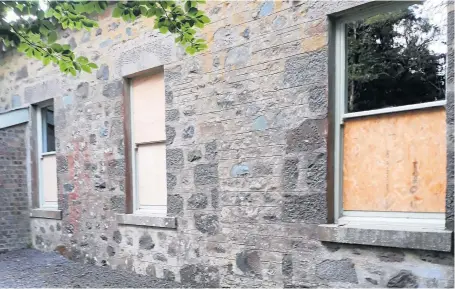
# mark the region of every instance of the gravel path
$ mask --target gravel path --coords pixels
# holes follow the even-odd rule
[[[138,275],[133,273],[117,270],[112,270],[106,267],[102,267],[71,261],[56,253],[46,253],[31,249],[24,249],[0,254],[0,288],[36,287],[134,287],[181,287],[180,284],[147,276]]]

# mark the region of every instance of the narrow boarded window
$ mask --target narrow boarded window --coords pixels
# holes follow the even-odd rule
[[[164,75],[163,72],[132,78],[131,83],[130,99],[131,105],[131,132],[133,164],[133,192],[134,212],[158,215],[165,215],[167,203],[166,162],[165,107]]]
[[[40,207],[45,208],[57,208],[57,174],[56,165],[55,142],[54,115],[54,110],[53,105],[47,103],[46,105],[38,106],[37,110],[38,132],[38,153],[39,159],[38,163],[39,169],[39,185]]]

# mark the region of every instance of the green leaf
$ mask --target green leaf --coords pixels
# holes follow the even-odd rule
[[[166,26],[161,26],[159,29],[159,30],[162,34],[166,34],[168,31],[168,27]]]
[[[88,58],[83,56],[80,56],[75,60],[81,64],[87,64],[89,62]]]
[[[189,47],[185,47],[187,48],[185,49],[187,53],[189,53],[191,55],[195,54],[196,50],[194,47],[190,46],[187,46]]]
[[[112,13],[112,17],[117,18],[119,18],[122,14],[123,10],[118,7],[115,7]]]
[[[201,17],[199,17],[199,20],[203,22],[204,23],[210,23],[210,19],[206,16],[205,15]]]
[[[86,72],[89,73],[91,73],[92,72],[90,66],[86,65],[81,65],[81,69]]]
[[[56,31],[52,31],[48,34],[47,39],[48,43],[50,44],[54,43],[57,39],[57,35]]]
[[[76,76],[76,70],[72,67],[71,68],[70,66],[69,71],[73,76]]]
[[[61,45],[57,43],[55,43],[51,45],[51,47],[55,52],[60,53],[63,49]]]
[[[42,24],[39,28],[39,30],[40,34],[45,35],[47,35],[49,30],[43,25]]]
[[[94,69],[98,69],[98,66],[94,63],[89,63],[88,66]]]
[[[50,57],[44,57],[43,60],[43,65],[46,66],[50,63],[51,59]]]

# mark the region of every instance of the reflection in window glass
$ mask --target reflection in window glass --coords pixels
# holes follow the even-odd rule
[[[346,24],[347,33],[348,83],[347,108],[348,112],[353,112],[441,100],[445,98],[445,79],[447,44],[446,5],[441,1],[428,1],[421,5],[414,5],[406,9],[380,14],[358,21]]]
[[[54,114],[53,107],[52,106],[48,107],[42,108],[43,126],[43,151],[44,153],[49,152],[54,152],[55,150],[55,139],[54,118]]]

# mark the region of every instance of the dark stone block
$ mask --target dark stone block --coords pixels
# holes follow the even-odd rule
[[[112,246],[108,246],[106,250],[108,255],[109,256],[111,257],[115,255],[115,250]]]
[[[151,250],[155,247],[155,243],[153,241],[151,236],[147,234],[145,234],[141,236],[139,240],[139,248],[143,250]]]
[[[258,276],[261,276],[261,269],[262,271],[260,257],[258,251],[254,251],[246,250],[236,254],[236,264],[237,268],[241,270],[242,272],[246,274],[250,274]]]
[[[112,211],[117,212],[124,212],[125,208],[125,196],[123,195],[115,195],[117,196],[112,196],[110,199],[110,207]]]
[[[66,192],[72,192],[74,189],[74,185],[72,184],[67,183],[63,185],[65,193]]]
[[[183,197],[179,195],[168,195],[167,200],[167,204],[168,214],[171,215],[176,215],[180,214],[183,210]]]
[[[417,279],[417,278],[411,271],[405,270],[401,270],[398,274],[393,277],[388,281],[387,286],[389,288],[417,288],[419,285]]]
[[[214,141],[207,143],[206,142],[205,149],[205,158],[210,161],[212,161],[216,159],[218,153],[217,148],[217,144],[215,140]]]
[[[282,186],[285,191],[293,190],[296,189],[299,176],[299,172],[298,165],[299,161],[296,157],[292,159],[285,159],[282,175]]]
[[[305,221],[308,223],[314,223],[318,224],[326,221],[326,199],[325,194],[315,193],[317,194],[301,195],[284,195],[284,200],[282,206],[282,220],[288,222]]]
[[[378,281],[374,279],[368,277],[366,278],[365,279],[365,280],[374,285],[378,285]]]
[[[166,165],[168,169],[180,169],[182,168],[184,163],[184,159],[183,150],[181,149],[167,149],[166,152]]]
[[[146,274],[150,276],[156,277],[156,270],[154,265],[152,264],[151,264],[147,266],[146,269]]]
[[[189,139],[193,137],[194,136],[194,132],[195,132],[194,126],[190,125],[192,126],[189,126],[183,130],[183,138],[185,139]]]
[[[317,120],[307,119],[301,123],[299,127],[292,129],[287,131],[286,136],[286,153],[295,152],[303,152],[312,151],[322,147],[325,145],[324,126],[325,120]]]
[[[165,276],[163,276],[165,280],[171,281],[175,281],[175,275],[172,271],[165,269],[163,269],[163,275]]]
[[[282,264],[282,273],[283,275],[288,277],[292,276],[293,272],[293,266],[292,255],[290,254],[285,254],[283,255]]]
[[[167,259],[165,255],[161,253],[156,253],[153,255],[153,259],[158,261],[167,262]]]
[[[87,82],[81,82],[77,87],[75,92],[75,96],[80,99],[84,99],[88,97],[89,91],[89,83]]]
[[[194,172],[194,181],[195,185],[204,185],[217,184],[218,182],[218,165],[216,164],[200,164],[195,167]]]
[[[114,230],[113,237],[114,242],[117,242],[115,243],[120,244],[122,240],[122,235],[120,231],[116,230],[115,232]]]
[[[194,216],[194,220],[196,229],[203,233],[207,233],[209,235],[214,235],[218,233],[220,228],[218,217],[217,215],[200,213],[195,213]]]
[[[187,156],[187,160],[190,162],[193,162],[201,159],[202,158],[202,154],[200,150],[192,150],[194,151],[190,151]]]
[[[104,97],[111,98],[119,97],[122,95],[123,91],[123,81],[121,80],[118,80],[114,81],[105,85],[104,85],[102,93]]]
[[[377,253],[377,257],[383,262],[403,262],[405,257],[405,254],[401,251],[390,248],[391,249],[387,249],[387,251],[382,251]]]
[[[453,254],[434,251],[419,251],[418,253],[418,257],[423,261],[435,264],[446,265],[453,266],[454,261],[454,257]]]
[[[327,164],[326,159],[327,159],[325,154],[320,154],[307,166],[307,176],[306,181],[310,189],[313,193],[316,189],[317,190],[325,189],[326,185],[326,176]]]
[[[211,203],[213,208],[215,209],[219,208],[219,193],[218,189],[215,188],[211,190]]]
[[[284,87],[293,87],[302,86],[302,84],[324,84],[327,80],[327,53],[326,49],[321,51],[311,52],[310,53],[300,54],[296,56],[288,58],[285,63],[284,76]]]
[[[342,259],[340,260],[325,260],[320,263],[316,265],[316,275],[320,278],[327,281],[339,282],[358,283],[357,275],[355,270],[355,266],[350,259]]]
[[[216,288],[220,287],[220,280],[219,271],[217,267],[211,265],[197,264],[189,264],[183,266],[180,270],[181,283],[186,286],[204,288]]]
[[[102,64],[98,70],[96,74],[96,78],[100,80],[109,80],[109,66],[105,64]]]
[[[174,127],[168,126],[166,124],[166,144],[172,144],[174,141],[176,134],[175,128]]]
[[[27,66],[23,66],[21,69],[16,72],[16,80],[20,80],[28,77],[28,73]]]
[[[207,207],[208,203],[207,196],[201,193],[197,193],[199,194],[193,194],[188,200],[188,208],[191,209],[204,209]]]
[[[168,173],[167,174],[167,189],[170,191],[172,191],[176,185],[177,181],[177,179],[175,175]]]
[[[178,121],[179,119],[179,110],[177,109],[173,109],[169,110],[166,110],[166,114],[165,119],[166,123],[168,121]]]
[[[71,37],[68,44],[69,44],[72,50],[73,50],[77,47],[77,43],[74,37]]]

